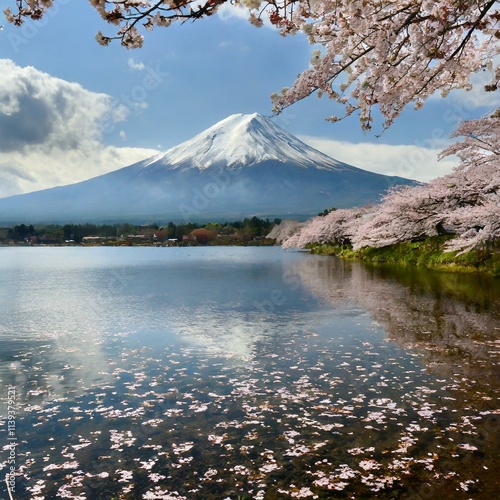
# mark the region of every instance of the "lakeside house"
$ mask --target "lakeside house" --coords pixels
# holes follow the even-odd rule
[[[81,239],[81,243],[84,244],[95,244],[104,243],[111,240],[115,240],[118,238],[114,237],[93,236],[86,236]]]

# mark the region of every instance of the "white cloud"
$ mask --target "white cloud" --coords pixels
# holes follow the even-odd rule
[[[219,44],[219,48],[223,50],[232,50],[236,52],[248,52],[249,50],[249,46],[243,43],[236,43],[233,41],[221,41]]]
[[[478,108],[486,108],[492,111],[497,107],[500,106],[500,96],[498,91],[494,92],[488,92],[483,88],[492,81],[494,76],[492,71],[483,71],[471,76],[471,80],[473,87],[471,91],[459,90],[449,95],[465,112],[471,112]]]
[[[479,108],[487,108],[493,110],[500,105],[500,92],[488,92],[483,88],[494,79],[494,70],[485,70],[471,75],[471,81],[473,88],[469,91],[461,89],[455,90],[450,93],[448,98],[451,106],[455,109],[456,112],[462,114],[461,118],[467,118],[467,114],[474,111]],[[442,99],[440,92],[436,92],[427,99],[436,101]],[[500,57],[494,57],[494,67],[500,64]]]
[[[128,113],[124,106],[114,106],[112,97],[105,94],[90,92],[80,85],[55,78],[32,67],[21,67],[7,59],[0,59],[0,168],[0,197],[12,195],[80,181],[120,168],[155,154],[157,150],[128,148],[121,148],[105,145],[102,140],[107,128],[125,119]]]
[[[130,57],[128,60],[128,65],[130,69],[137,71],[143,71],[145,68],[145,64],[139,61],[135,61],[134,58]]]
[[[239,19],[248,20],[249,14],[249,10],[241,4],[233,5],[229,3],[225,3],[217,9],[217,14],[223,21],[227,21],[235,19]]]
[[[450,157],[438,161],[438,155],[445,146],[444,142],[440,144],[436,143],[434,148],[427,148],[414,145],[392,145],[373,143],[351,143],[343,141],[337,141],[325,138],[305,136],[300,136],[301,140],[313,147],[338,160],[366,170],[386,175],[398,176],[426,182],[449,173],[458,164],[458,160]]]
[[[222,5],[217,11],[217,15],[225,22],[231,21],[235,21],[243,20],[249,24],[250,10],[245,6],[240,3],[234,5],[228,2]],[[269,28],[276,30],[276,26],[271,23],[267,14],[264,14],[261,18],[263,22],[263,26]],[[268,12],[273,10],[272,5],[267,7]]]
[[[58,79],[29,66],[24,68],[7,59],[0,59],[0,66],[0,133],[0,152],[17,151],[31,148],[74,147],[85,141],[96,141],[102,132],[98,125],[100,120],[113,114],[111,97],[105,94],[90,92],[78,84]],[[124,117],[110,117],[115,121]]]
[[[0,155],[0,198],[4,197],[82,181],[135,163],[158,153],[158,150],[135,148],[108,146],[88,143],[87,147],[75,149],[53,149],[49,152],[38,152],[32,151],[27,154],[14,152]]]

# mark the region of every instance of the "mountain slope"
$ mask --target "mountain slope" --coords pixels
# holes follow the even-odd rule
[[[145,168],[167,166],[172,169],[180,169],[197,168],[201,171],[212,168],[246,168],[267,161],[277,161],[283,163],[292,163],[305,168],[321,168],[338,171],[347,165],[337,161],[304,143],[278,126],[269,119],[256,114],[238,114],[232,115],[216,124],[193,138],[173,148],[150,159],[144,166]]]
[[[398,184],[412,184],[411,180],[372,173],[340,162],[312,148],[279,127],[269,119],[257,114],[230,116],[189,140],[153,157],[113,172],[79,183],[6,198],[0,200],[0,222],[5,224],[45,222],[126,221],[191,221],[226,220],[255,215],[262,217],[291,217],[306,218],[328,207],[348,207],[376,202],[388,188]]]

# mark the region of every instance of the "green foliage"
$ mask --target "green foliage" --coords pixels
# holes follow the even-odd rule
[[[332,212],[338,210],[334,207],[331,207],[333,208],[323,210],[323,211],[318,213],[318,216],[325,216]]]
[[[346,245],[342,246],[325,244],[311,246],[311,253],[329,255],[350,259],[360,259],[366,262],[378,264],[382,263],[421,267],[441,270],[465,272],[484,272],[494,276],[500,276],[500,253],[498,248],[490,248],[476,249],[459,255],[455,252],[443,252],[444,244],[450,237],[446,236],[438,236],[415,242],[405,242],[380,248],[364,248],[355,252],[351,247]]]
[[[113,225],[77,224],[67,224],[62,227],[64,240],[73,240],[77,243],[80,243],[84,237],[89,236],[114,237],[124,233],[119,229],[125,229],[117,225],[111,226]],[[130,228],[126,227],[124,228],[128,229]]]
[[[191,222],[182,224],[171,222],[161,227],[157,224],[136,225],[127,223],[98,225],[92,224],[41,225],[37,226],[23,224],[9,228],[0,228],[0,244],[81,244],[86,236],[104,238],[93,244],[119,245],[124,244],[142,244],[161,243],[170,239],[176,239],[180,244],[184,237],[203,230],[209,232],[213,237],[203,239],[203,244],[220,245],[274,245],[276,240],[268,240],[264,237],[270,232],[274,225],[281,223],[280,218],[272,221],[254,216],[241,221],[227,222],[212,222],[204,225]],[[139,241],[132,241],[131,235],[144,235],[146,239]],[[188,244],[202,242],[196,239]]]
[[[33,225],[26,226],[25,224],[21,224],[8,229],[8,237],[16,241],[25,241],[36,234]]]

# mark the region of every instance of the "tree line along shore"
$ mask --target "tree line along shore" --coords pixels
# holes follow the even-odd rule
[[[98,245],[119,246],[148,246],[152,245],[163,246],[224,245],[273,245],[277,242],[266,237],[274,226],[280,223],[280,219],[269,220],[252,217],[237,221],[220,223],[216,222],[201,224],[189,222],[177,224],[173,222],[161,226],[155,223],[138,225],[129,223],[109,224],[67,224],[63,225],[51,224],[21,224],[10,227],[0,228],[0,245],[14,246],[39,245],[79,245],[94,246]]]
[[[238,221],[221,223],[213,222],[207,224],[187,223],[176,224],[172,222],[162,226],[155,223],[138,225],[129,223],[111,224],[74,224],[58,225],[54,224],[28,225],[24,224],[0,228],[0,246],[192,246],[204,245],[215,246],[267,246],[280,245],[283,238],[283,231],[294,231],[296,223],[292,221],[272,220],[253,217]],[[404,242],[377,248],[368,247],[355,251],[350,243],[340,244],[336,241],[306,244],[304,248],[314,254],[335,256],[344,259],[360,260],[381,265],[388,264],[403,265],[455,272],[480,272],[495,277],[500,277],[500,244],[496,244],[488,248],[476,249],[463,253],[446,251],[445,245],[451,236],[439,236]],[[325,210],[319,217],[328,214],[332,210]]]

